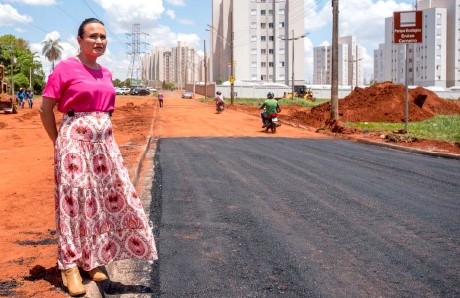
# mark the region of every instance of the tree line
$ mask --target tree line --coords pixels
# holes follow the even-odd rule
[[[46,77],[42,64],[39,60],[39,53],[32,51],[27,41],[21,38],[18,38],[10,34],[0,36],[0,65],[4,65],[3,72],[3,77],[2,82],[7,85],[7,89],[11,92],[11,80],[13,80],[15,92],[21,88],[27,89],[32,88],[35,94],[41,94],[45,84]],[[42,42],[42,50],[41,55],[45,56],[47,60],[51,62],[53,71],[56,61],[61,60],[63,48],[60,44],[60,39],[49,39]],[[130,79],[124,80],[114,79],[114,86],[130,86]],[[1,91],[1,83],[0,88]]]

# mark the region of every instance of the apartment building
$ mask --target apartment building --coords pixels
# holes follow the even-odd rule
[[[305,35],[304,24],[304,0],[212,0],[212,24],[209,29],[211,44],[211,80],[218,81],[228,81],[233,67],[234,79],[255,83],[273,82],[291,85],[292,75],[296,84],[305,84],[304,67],[304,43],[303,39]]]
[[[407,71],[408,85],[450,87],[460,84],[460,0],[423,0],[417,2],[417,8],[423,12],[423,42],[418,44],[408,44],[406,52],[406,44],[393,44],[393,17],[385,18],[385,43],[380,45],[378,50],[374,50],[374,80],[379,81],[390,81],[404,85]]]
[[[357,44],[355,36],[346,36],[342,37],[339,37],[338,48],[338,61],[339,85],[350,86],[359,86],[364,84],[364,77],[362,69],[363,49],[359,44]],[[313,84],[331,84],[331,76],[332,46],[321,46],[314,48],[313,64]]]
[[[176,87],[182,89],[186,84],[204,80],[204,63],[203,58],[199,56],[194,48],[190,47],[184,42],[178,41],[176,47],[169,49],[162,47],[153,48],[151,53],[145,56],[142,61],[143,68],[142,77],[143,80],[157,84],[163,82],[170,82],[175,83]]]

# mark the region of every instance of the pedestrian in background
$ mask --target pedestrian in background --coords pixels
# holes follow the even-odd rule
[[[157,259],[157,253],[152,232],[137,193],[131,181],[119,150],[113,136],[111,116],[115,108],[115,90],[112,83],[112,76],[109,70],[97,63],[97,59],[104,54],[107,44],[106,30],[102,21],[92,18],[83,21],[78,30],[77,41],[80,47],[79,55],[60,62],[50,76],[44,90],[40,113],[43,126],[54,144],[55,198],[56,221],[58,236],[58,267],[61,271],[63,282],[72,297],[86,293],[78,267],[85,271],[92,280],[100,281],[108,278],[99,267],[117,260],[134,258],[152,261]],[[57,105],[58,112],[65,113],[58,132],[53,108]]]
[[[160,107],[163,107],[163,100],[164,94],[161,92],[158,93],[158,98]]]
[[[24,103],[26,96],[26,94],[24,88],[19,88],[21,89],[17,92],[18,104],[20,108],[24,108]]]
[[[33,91],[29,89],[26,92],[25,97],[28,103],[29,108],[31,109],[33,105],[34,95]]]

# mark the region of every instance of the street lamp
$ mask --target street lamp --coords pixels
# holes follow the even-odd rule
[[[233,26],[232,25],[231,32],[231,37],[230,41],[219,34],[216,28],[208,24],[208,29],[205,30],[209,31],[214,30],[217,36],[221,38],[223,41],[229,45],[231,50],[230,65],[230,78],[229,78],[231,89],[230,91],[231,95],[231,104],[235,103],[234,102],[234,82],[235,78],[234,71],[234,46],[233,42],[234,38]]]
[[[309,35],[309,33],[307,32],[300,36],[294,37],[294,30],[292,30],[292,37],[290,38],[279,38],[279,39],[287,41],[292,41],[292,63],[291,67],[292,85],[292,97],[290,98],[294,99],[294,41],[305,37]]]

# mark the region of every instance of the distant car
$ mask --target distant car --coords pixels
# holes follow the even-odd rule
[[[158,92],[156,91],[158,90],[153,87],[148,87],[147,89],[151,92]]]
[[[193,93],[191,91],[185,90],[182,94],[182,98],[187,98],[192,99],[193,97]]]
[[[116,94],[119,95],[126,95],[130,93],[130,88],[124,87],[117,87],[116,89],[115,87]]]
[[[150,93],[150,91],[146,88],[132,88],[130,92],[128,93],[131,95],[149,95]]]

